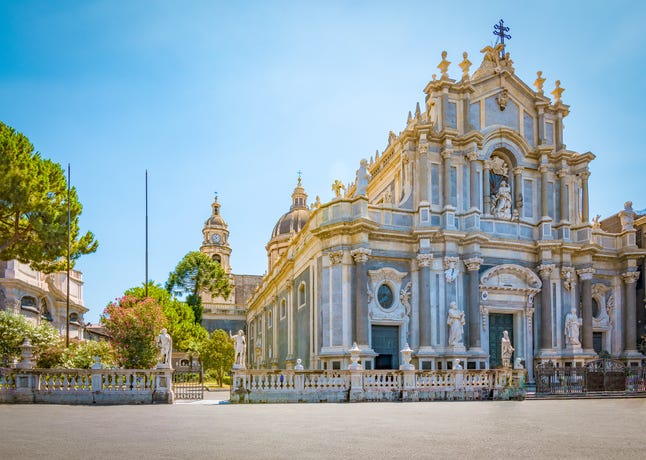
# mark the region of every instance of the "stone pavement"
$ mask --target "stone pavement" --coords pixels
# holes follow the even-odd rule
[[[47,459],[133,459],[224,459],[396,458],[646,458],[646,438],[644,434],[646,399],[600,400],[472,402],[245,405],[217,404],[188,404],[137,406],[0,405],[0,419],[4,422],[0,434],[0,459]]]

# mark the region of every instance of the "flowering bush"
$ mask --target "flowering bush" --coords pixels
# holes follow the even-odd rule
[[[0,311],[0,358],[7,364],[14,359],[20,358],[20,346],[25,338],[28,338],[34,347],[33,353],[37,360],[51,348],[58,348],[62,345],[62,340],[56,329],[47,323],[42,323],[38,325],[34,325],[22,315],[4,311]]]
[[[101,321],[106,328],[116,352],[117,362],[119,366],[132,369],[143,369],[152,368],[157,362],[159,352],[156,343],[156,339],[162,328],[167,327],[167,320],[158,301],[149,297],[141,299],[131,295],[127,295],[109,304],[105,309]]]

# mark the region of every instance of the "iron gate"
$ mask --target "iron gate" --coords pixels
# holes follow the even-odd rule
[[[609,359],[598,359],[590,362],[586,364],[586,391],[626,391],[626,366],[621,362]]]
[[[201,400],[204,394],[203,377],[203,370],[201,366],[182,366],[174,369],[172,380],[173,380],[173,391],[176,399]]]
[[[573,394],[591,392],[609,392],[618,391],[643,392],[646,388],[646,367],[627,367],[621,362],[610,359],[599,359],[588,362],[584,367],[557,367],[551,361],[537,365],[535,374],[536,388],[537,393],[548,394]]]

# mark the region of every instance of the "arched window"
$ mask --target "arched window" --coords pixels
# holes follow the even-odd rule
[[[273,324],[273,316],[271,311],[268,311],[267,314],[267,326],[268,328],[272,328]]]
[[[78,323],[79,321],[79,317],[78,313],[74,312],[71,312],[69,318],[70,323]]]
[[[21,308],[25,310],[36,312],[38,312],[37,306],[37,302],[35,298],[30,296],[24,296],[21,300]]]
[[[280,303],[280,319],[284,319],[286,316],[286,300],[284,299],[282,299]]]
[[[212,259],[217,262],[221,264],[221,256],[217,254],[213,254]]]
[[[301,282],[298,289],[297,294],[297,303],[299,308],[303,307],[306,303],[306,286],[305,282]]]

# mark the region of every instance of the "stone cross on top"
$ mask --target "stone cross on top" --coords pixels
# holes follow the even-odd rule
[[[509,31],[509,27],[504,27],[504,22],[501,18],[498,24],[494,25],[494,29],[493,34],[500,38],[500,42],[503,46],[501,50],[501,59],[504,59],[505,56],[504,51],[504,45],[505,47],[504,40],[513,38],[505,33]]]

